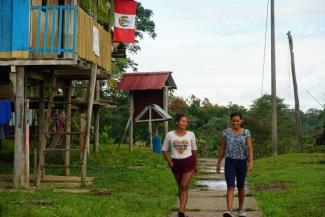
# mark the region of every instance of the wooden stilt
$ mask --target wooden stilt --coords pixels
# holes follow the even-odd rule
[[[26,114],[29,109],[29,100],[26,100],[25,107],[25,111],[24,130],[24,135],[25,139],[24,144],[24,166],[23,171],[25,175],[25,180],[26,186],[30,187],[29,186],[29,182],[30,168],[30,130],[29,125],[27,122],[27,116]],[[27,85],[25,85],[25,93],[26,93],[27,87]],[[27,84],[27,80],[25,80],[25,84]],[[26,97],[26,95],[25,94],[25,99]],[[26,76],[25,77],[26,79]]]
[[[153,142],[152,135],[153,137],[152,128],[152,108],[150,105],[149,110],[149,120],[148,124],[149,128],[149,134],[150,146],[152,152],[153,150]]]
[[[38,147],[34,146],[33,151],[33,176],[36,177],[37,171],[38,158],[37,153],[37,148]]]
[[[121,146],[124,141],[124,139],[128,130],[130,126],[131,121],[133,117],[133,114],[131,114],[128,120],[124,133],[120,143],[118,144],[117,149],[120,149]]]
[[[168,114],[168,88],[166,85],[163,90],[163,108]],[[168,121],[165,121],[164,124],[164,129],[166,135],[168,132]]]
[[[25,134],[24,130],[25,120],[24,95],[25,85],[25,72],[24,67],[16,67],[16,86],[15,109],[15,142],[14,165],[14,170],[13,179],[14,187],[17,188],[23,187],[28,189],[29,184],[29,180],[27,180],[28,176],[25,172],[26,172],[25,167],[25,154],[24,150],[25,142]]]
[[[134,131],[134,99],[133,92],[130,92],[129,95],[129,107],[130,121],[129,138],[129,150],[132,151],[133,151],[134,137],[133,135]]]
[[[87,164],[88,152],[89,148],[90,134],[91,122],[93,105],[95,88],[97,71],[97,66],[96,64],[92,64],[91,71],[91,75],[89,85],[88,103],[87,116],[87,125],[85,135],[85,143],[83,151],[82,165],[81,172],[81,183],[82,185],[86,184],[86,178]]]
[[[44,151],[46,147],[46,140],[50,123],[51,113],[52,109],[53,99],[55,95],[56,91],[56,79],[54,75],[52,78],[50,95],[49,97],[47,111],[46,110],[45,115],[44,126],[43,131],[41,135],[41,141],[39,153],[39,161],[37,170],[36,181],[36,187],[39,187],[42,174],[42,173],[44,170],[45,160]]]
[[[100,118],[99,113],[99,107],[98,107],[94,109],[94,143],[93,150],[95,154],[98,152],[99,146],[99,122]],[[98,81],[96,81],[96,87],[95,98],[97,102],[100,100],[100,82]]]
[[[99,123],[100,119],[99,112],[99,108],[95,108],[94,113],[94,144],[93,149],[95,150],[93,150],[95,154],[98,152],[99,146]]]
[[[67,81],[66,86],[68,87],[66,90],[66,102],[67,100],[66,111],[65,130],[66,133],[65,138],[65,147],[66,151],[64,153],[64,174],[65,176],[69,176],[70,174],[70,157],[71,137],[71,127],[72,105],[71,103],[73,90],[72,85],[72,81],[70,80],[71,81]]]
[[[45,108],[44,100],[45,90],[44,81],[40,81],[39,86],[39,96],[40,98],[38,118],[39,120],[38,141],[38,157],[37,161],[36,170],[34,178],[34,185],[37,186],[37,174],[38,168],[40,165],[41,164],[40,159],[40,152],[42,145],[43,141],[44,129]],[[41,171],[44,172],[44,170]]]

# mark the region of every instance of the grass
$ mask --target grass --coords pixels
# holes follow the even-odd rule
[[[113,195],[86,195],[63,193],[55,193],[49,188],[43,188],[39,191],[31,192],[18,191],[14,192],[5,191],[0,193],[0,216],[12,217],[14,216],[25,217],[52,217],[56,216],[61,217],[76,217],[80,216],[103,217],[162,217],[169,213],[176,200],[176,185],[172,175],[161,155],[152,153],[146,148],[136,148],[131,154],[125,147],[118,151],[112,146],[105,146],[97,157],[91,156],[88,165],[88,176],[96,177],[95,184],[89,188],[98,189],[104,188],[113,190]],[[52,205],[38,205],[26,203],[26,202],[40,199],[53,201]],[[1,171],[8,171],[3,169]]]
[[[288,216],[311,217],[324,216],[325,210],[325,154],[318,153],[309,154],[306,153],[302,154],[286,154],[275,157],[264,158],[255,161],[254,170],[247,179],[253,191],[253,195],[257,198],[259,204],[265,216],[270,217],[290,217]]]

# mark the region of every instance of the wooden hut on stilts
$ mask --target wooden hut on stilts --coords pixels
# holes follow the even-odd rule
[[[164,130],[166,134],[168,131],[168,121],[172,118],[168,113],[168,100],[170,91],[176,89],[177,87],[170,71],[166,71],[162,72],[141,72],[125,73],[122,78],[118,86],[119,91],[128,91],[129,103],[129,119],[125,130],[129,129],[129,149],[132,150],[134,142],[134,123],[148,122],[149,139],[151,149],[153,149],[153,143],[152,139],[153,135],[152,124],[154,122],[164,122]]]
[[[100,99],[100,88],[99,81],[109,79],[111,70],[111,34],[109,29],[105,28],[97,22],[95,18],[88,15],[79,7],[77,0],[49,0],[45,1],[37,0],[0,0],[0,94],[0,100],[6,101],[11,105],[14,112],[14,164],[13,179],[14,187],[29,188],[31,178],[37,187],[47,176],[45,168],[61,166],[64,170],[64,175],[69,176],[71,167],[70,156],[73,151],[80,152],[81,159],[80,180],[82,184],[86,184],[87,158],[90,149],[91,131],[91,122],[94,117],[94,151],[98,149],[99,127],[99,107],[104,106],[110,106],[109,102]],[[61,165],[48,165],[47,156],[54,152],[62,152],[64,161]],[[32,149],[34,154],[34,176],[30,176],[30,153]],[[75,114],[81,123],[74,126],[71,120]],[[50,142],[61,136],[61,141],[51,147]]]

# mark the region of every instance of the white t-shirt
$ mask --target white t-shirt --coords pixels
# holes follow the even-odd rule
[[[166,135],[162,148],[163,151],[167,151],[169,150],[169,146],[171,146],[172,158],[177,159],[183,159],[191,156],[192,154],[192,150],[197,150],[196,141],[196,139],[194,133],[186,130],[186,134],[184,136],[180,136],[176,135],[175,131],[171,131],[166,134]]]

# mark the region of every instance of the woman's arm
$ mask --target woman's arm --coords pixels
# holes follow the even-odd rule
[[[169,134],[166,134],[163,144],[162,149],[162,153],[164,158],[168,163],[169,167],[171,168],[173,167],[173,163],[170,157],[168,152],[170,143]]]
[[[220,174],[220,170],[221,162],[224,156],[226,143],[224,136],[222,136],[221,141],[221,143],[217,159],[217,173]]]
[[[173,167],[173,163],[168,153],[168,151],[162,151],[163,156],[166,161],[167,161],[170,168],[172,168]]]
[[[253,168],[253,146],[251,136],[248,136],[246,139],[246,141],[248,149],[248,166],[249,170],[252,170]]]
[[[192,154],[194,157],[196,165],[197,163],[197,150],[192,150]]]
[[[191,133],[191,140],[190,138],[191,145],[192,155],[194,156],[195,162],[195,166],[196,164],[195,168],[195,172],[199,171],[197,169],[197,141],[194,133]]]

